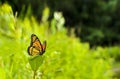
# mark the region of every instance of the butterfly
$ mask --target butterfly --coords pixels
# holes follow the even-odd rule
[[[46,47],[46,41],[42,42],[44,43],[42,45],[38,37],[34,34],[32,34],[31,37],[31,42],[29,47],[28,48],[28,54],[32,56],[38,55],[42,55],[45,51]]]

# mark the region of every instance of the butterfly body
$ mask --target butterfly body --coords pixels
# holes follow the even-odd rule
[[[42,45],[38,37],[34,34],[32,34],[31,37],[31,42],[29,47],[28,48],[28,54],[32,56],[38,55],[42,55],[45,51],[46,47],[46,42],[45,40],[43,44]]]

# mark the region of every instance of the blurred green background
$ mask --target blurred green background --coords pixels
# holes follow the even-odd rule
[[[58,0],[54,1],[44,0],[16,0],[1,0],[0,3],[0,49],[1,47],[0,54],[0,79],[32,79],[33,72],[28,61],[29,56],[27,52],[27,49],[30,44],[30,37],[32,33],[36,34],[39,38],[42,43],[46,39],[47,43],[46,51],[44,55],[44,61],[37,72],[37,76],[36,79],[62,79],[60,78],[67,79],[120,79],[120,28],[119,23],[120,25],[119,15],[120,17],[119,10],[120,6],[118,5],[119,1],[117,0],[75,0],[77,1],[72,0],[68,0],[62,1]]]

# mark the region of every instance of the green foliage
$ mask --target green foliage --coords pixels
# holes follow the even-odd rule
[[[0,32],[0,49],[1,47],[0,54],[0,78],[3,79],[30,79],[33,77],[32,72],[32,70],[38,70],[36,76],[36,78],[49,79],[62,79],[60,78],[67,79],[108,79],[112,78],[112,72],[109,70],[112,68],[112,64],[111,60],[112,58],[110,55],[118,52],[119,48],[119,47],[115,49],[111,47],[112,48],[105,48],[99,47],[96,49],[90,49],[89,44],[90,43],[82,43],[75,37],[68,37],[66,34],[66,30],[63,26],[64,20],[63,16],[57,12],[54,14],[61,18],[56,19],[56,17],[54,17],[52,21],[47,21],[49,13],[49,8],[45,9],[46,10],[43,15],[43,21],[39,23],[38,24],[33,16],[29,19],[30,18],[26,17],[22,20],[18,18],[15,18],[11,12],[12,11],[9,5],[5,4],[0,7],[0,8],[1,12],[0,17],[0,30],[2,30],[2,32]],[[30,37],[33,33],[37,35],[40,39],[42,41],[46,39],[47,43],[47,46],[46,51],[43,55],[43,59],[41,56],[34,57],[29,59],[29,56],[27,52],[27,48],[29,45],[30,41]],[[10,9],[8,12],[6,11],[9,7]],[[9,20],[11,17],[12,16],[12,20]],[[5,20],[6,21],[2,22],[4,18]],[[1,13],[5,11],[7,12],[3,13]],[[113,51],[108,51],[111,50]]]
[[[43,17],[48,17],[51,21],[51,18],[54,14],[55,11],[59,11],[63,12],[64,18],[65,16],[66,24],[67,25],[69,25],[69,29],[73,26],[75,27],[73,28],[77,30],[75,32],[77,36],[81,38],[82,41],[89,41],[91,45],[109,45],[113,45],[117,43],[120,43],[120,26],[120,11],[119,13],[120,5],[119,6],[120,1],[118,0],[67,0],[63,1],[59,0],[54,1],[46,0],[34,0],[36,1],[30,0],[11,0],[13,1],[7,0],[3,0],[1,1],[2,3],[6,2],[10,3],[13,8],[14,12],[14,14],[17,10],[19,12],[20,18],[24,18],[24,16],[30,17],[32,15],[36,16],[37,19],[42,21],[44,20]],[[42,14],[42,12],[45,7],[49,7],[51,9],[47,12],[51,15],[49,16],[41,16]],[[97,41],[96,39],[97,37]],[[53,22],[54,24],[54,21]]]
[[[36,79],[37,71],[40,66],[40,64],[41,66],[44,60],[44,57],[42,56],[33,56],[32,58],[32,55],[29,59],[29,64],[30,64],[32,69],[34,73],[33,74],[33,79]]]
[[[33,71],[37,71],[40,65],[42,65],[44,58],[45,57],[40,56],[37,56],[29,58],[29,62]],[[39,62],[39,63],[38,64],[38,62]]]

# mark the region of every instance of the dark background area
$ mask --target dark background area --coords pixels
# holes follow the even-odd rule
[[[64,17],[65,17],[65,27],[69,29],[73,28],[75,29],[75,33],[77,37],[81,38],[81,41],[86,42],[86,41],[90,42],[91,46],[100,45],[104,46],[109,45],[109,46],[113,45],[120,44],[120,4],[119,6],[120,1],[118,0],[63,0],[65,1],[57,0],[0,0],[1,4],[6,2],[10,4],[12,6],[14,13],[17,11],[19,16],[24,19],[24,15],[25,16],[30,6],[31,10],[28,16],[34,15],[38,21],[38,22],[41,20],[42,12],[45,6],[48,6],[50,9],[50,15],[49,19],[50,21],[53,16],[53,13],[56,11],[60,11],[62,12]]]

